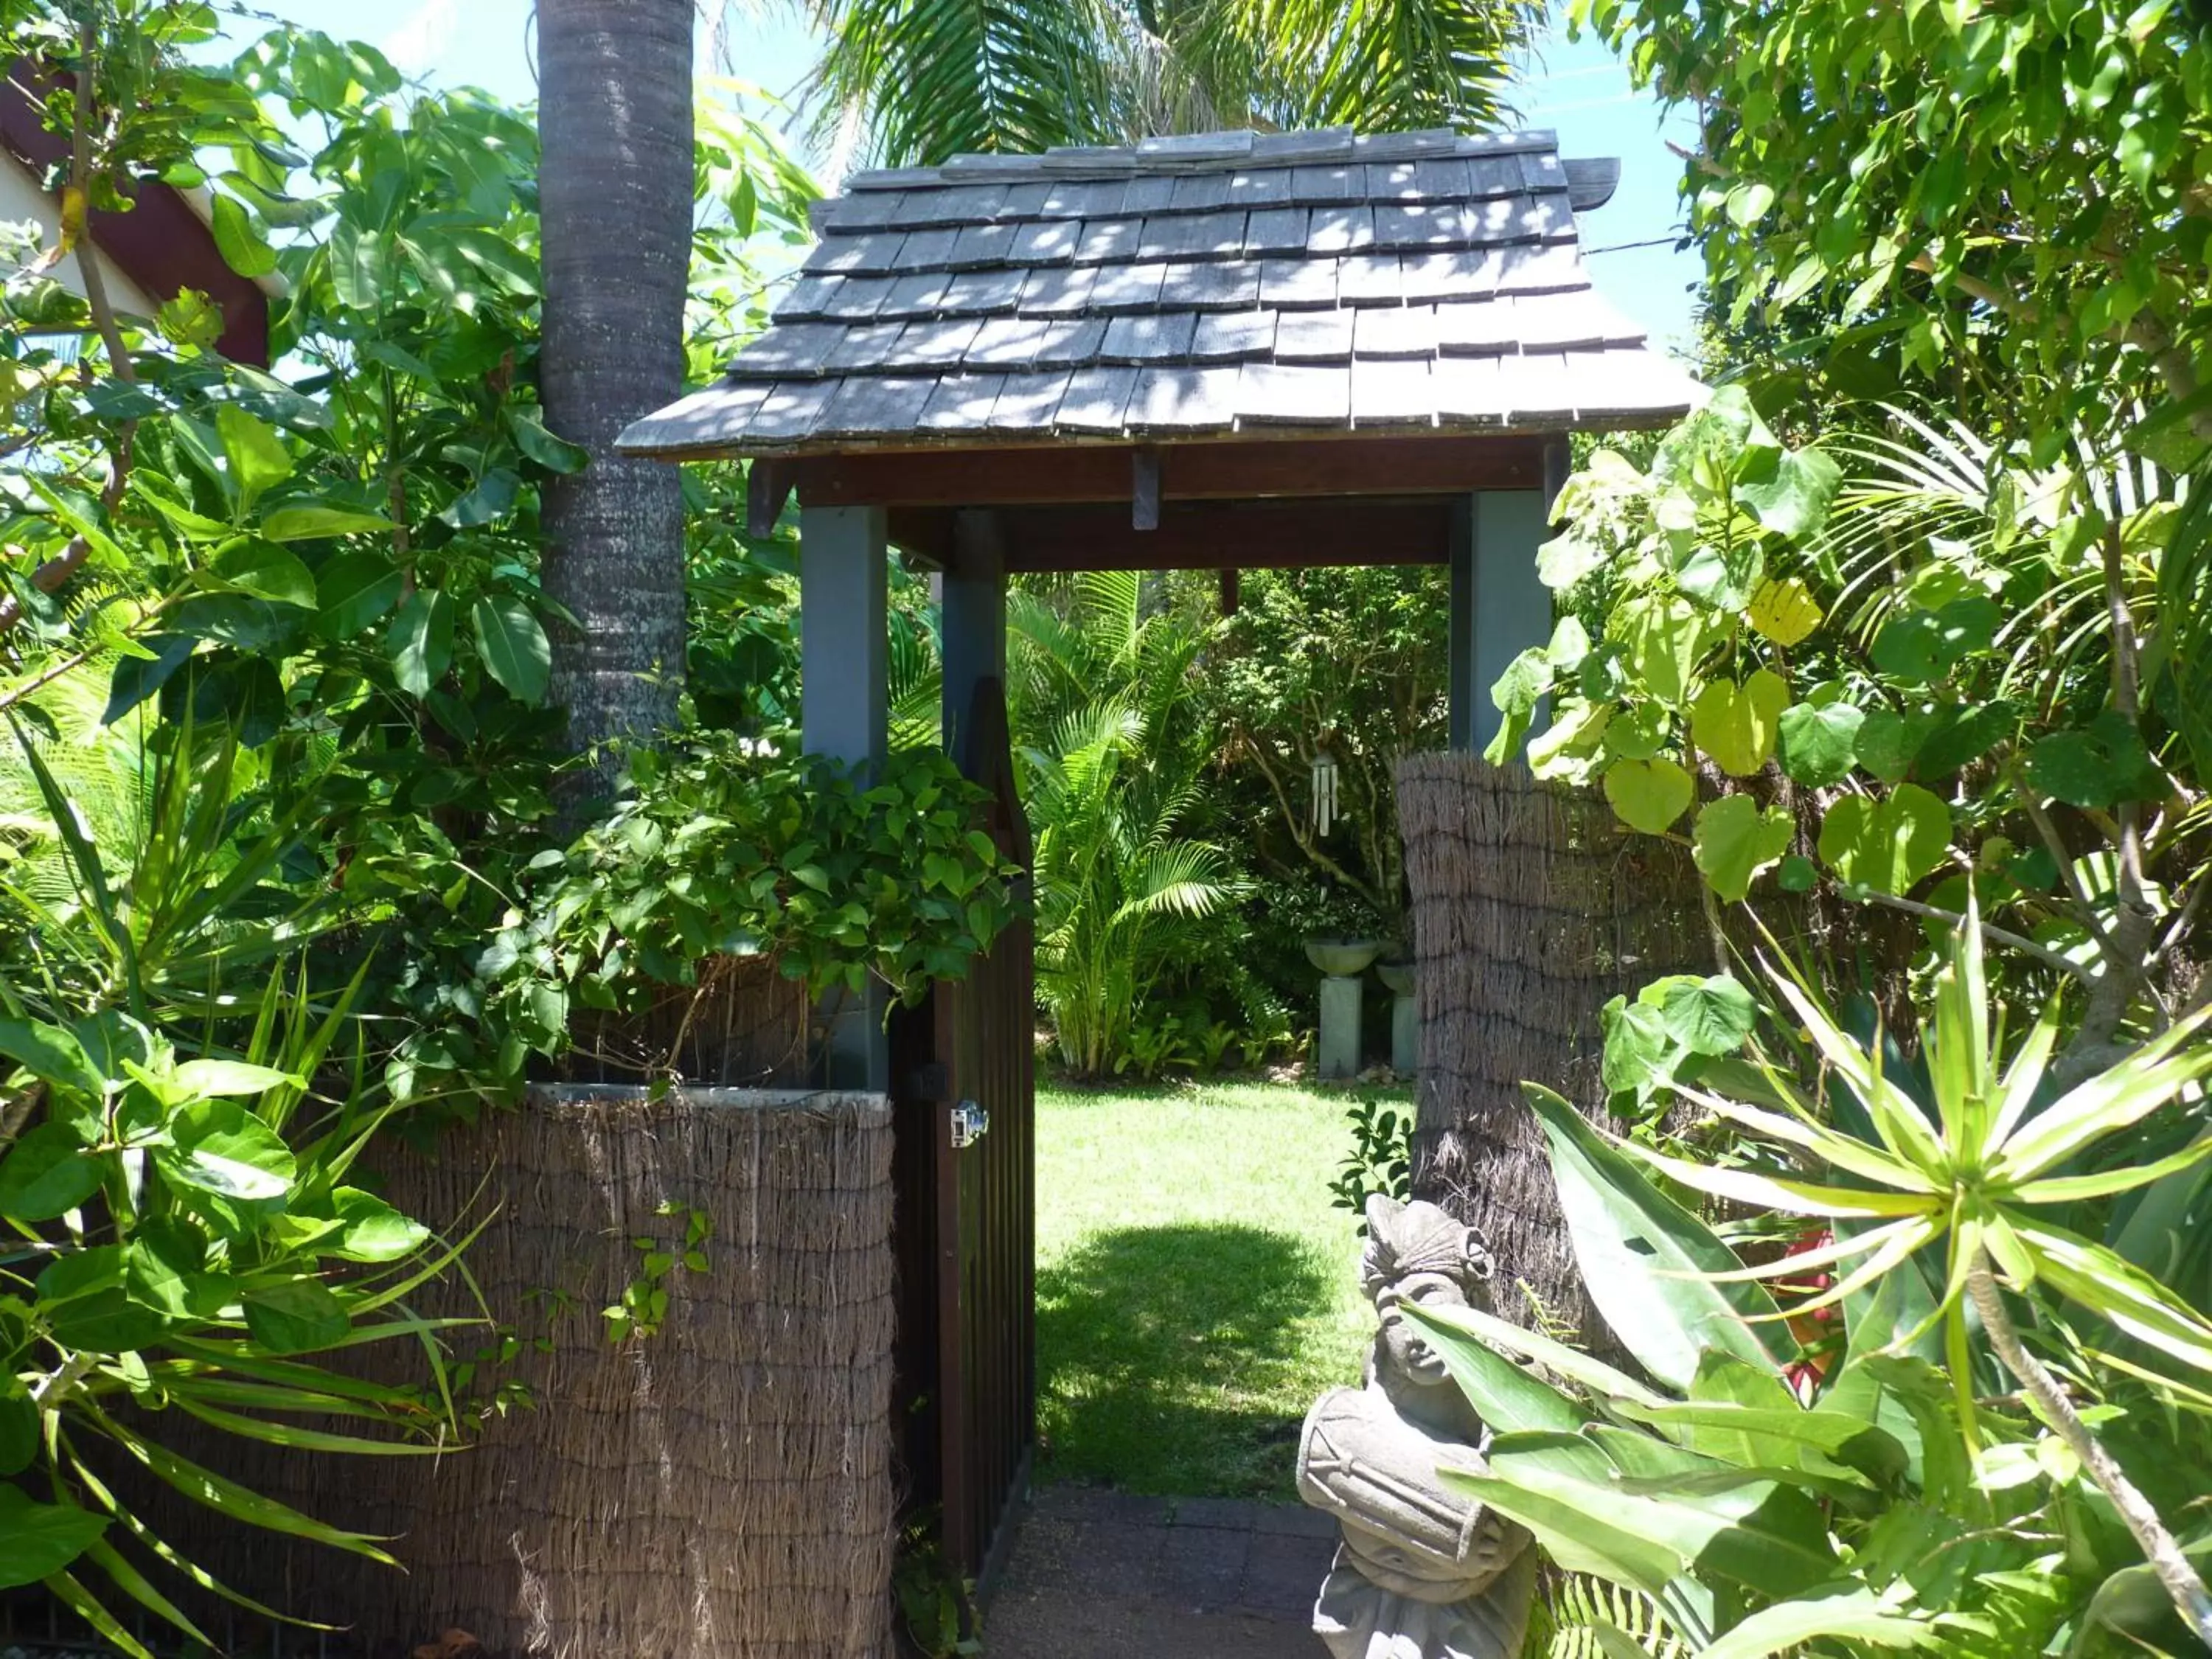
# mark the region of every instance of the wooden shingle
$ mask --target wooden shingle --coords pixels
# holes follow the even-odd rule
[[[734,356],[722,380],[636,422],[618,442],[626,451],[665,454],[811,453],[920,438],[945,446],[1026,437],[1159,439],[1266,428],[1417,430],[1433,426],[1542,430],[1600,420],[1651,424],[1689,408],[1698,389],[1594,290],[1580,257],[1576,216],[1603,205],[1618,165],[1561,162],[1552,134],[1354,133],[1332,131],[1171,135],[1133,144],[956,157],[941,167],[873,170],[809,212],[819,239],[763,334]]]

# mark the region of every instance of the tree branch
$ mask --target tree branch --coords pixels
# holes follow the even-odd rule
[[[2081,1419],[2057,1379],[2024,1348],[1992,1273],[1987,1255],[1978,1249],[1966,1275],[1966,1288],[1999,1358],[2020,1382],[2023,1390],[2111,1500],[2172,1601],[2201,1641],[2212,1648],[2212,1595],[2155,1510]]]
[[[2021,951],[2057,969],[2094,987],[2100,976],[2060,952],[2020,934],[1986,921],[1978,923],[1984,939]],[[1868,889],[1856,890],[1854,897],[1925,919],[1939,921],[1955,927],[1964,927],[1969,920],[1966,915],[1917,901]]]

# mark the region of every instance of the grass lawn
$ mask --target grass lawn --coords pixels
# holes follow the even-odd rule
[[[1328,1187],[1348,1148],[1351,1093],[1281,1085],[1230,1083],[1103,1091],[1038,1088],[1038,1331],[1042,1478],[1107,1482],[1140,1493],[1291,1498],[1297,1430],[1313,1399],[1328,1386],[1356,1383],[1374,1319],[1356,1284],[1356,1218],[1331,1205]],[[1405,1100],[1408,1091],[1361,1091],[1362,1095]]]

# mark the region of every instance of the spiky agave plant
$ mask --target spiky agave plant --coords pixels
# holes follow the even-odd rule
[[[1940,1323],[1969,1449],[1977,1449],[1967,1306],[1971,1304],[1998,1357],[2113,1503],[2184,1618],[2212,1646],[2212,1598],[2172,1534],[2087,1426],[2055,1376],[2024,1347],[2004,1294],[2045,1286],[2122,1334],[2185,1366],[2212,1373],[2212,1322],[2115,1250],[2061,1225],[2052,1211],[2142,1188],[2187,1170],[2212,1153],[2212,1131],[2200,1132],[2181,1150],[2148,1162],[2119,1161],[2072,1173],[2102,1146],[2198,1090],[2212,1071],[2212,1044],[2198,1041],[2212,1007],[2197,1009],[2121,1061],[2053,1097],[2046,1078],[2063,1018],[2054,998],[2006,1062],[2002,1019],[1988,991],[1978,918],[1970,902],[1967,924],[1953,933],[1923,1043],[1935,1121],[1885,1066],[1881,1044],[1856,1042],[1795,970],[1766,965],[1767,975],[1831,1075],[1864,1106],[1876,1139],[1863,1141],[1826,1121],[1795,1082],[1762,1060],[1764,1091],[1778,1109],[1686,1085],[1679,1091],[1727,1121],[1850,1179],[1850,1186],[1711,1166],[1623,1142],[1623,1149],[1686,1187],[1716,1197],[1839,1224],[1836,1241],[1819,1249],[1708,1277],[1771,1280],[1832,1267],[1838,1282],[1790,1311],[1796,1316],[1843,1301],[1931,1249],[1942,1250],[1946,1270],[1932,1312],[1900,1345]]]

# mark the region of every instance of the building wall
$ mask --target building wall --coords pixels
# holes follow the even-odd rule
[[[0,152],[0,222],[35,222],[40,228],[46,245],[51,246],[59,218],[59,202],[40,188],[35,175],[14,157]],[[159,307],[109,258],[95,253],[112,305],[120,312],[151,318]],[[48,274],[81,297],[84,292],[78,253],[74,252]],[[12,276],[19,266],[11,261],[0,260],[0,275]]]

